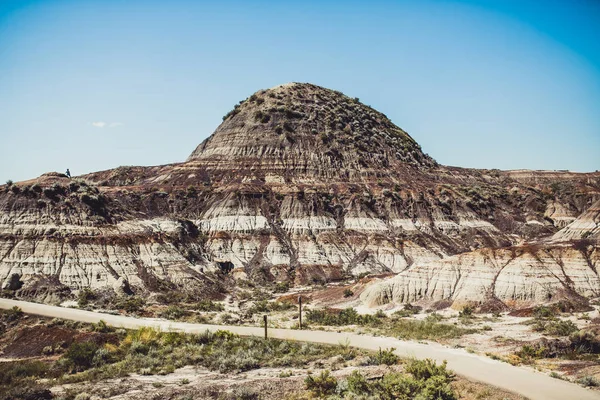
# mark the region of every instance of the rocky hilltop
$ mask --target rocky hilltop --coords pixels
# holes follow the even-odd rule
[[[221,297],[236,280],[249,279],[267,286],[279,280],[301,285],[347,279],[352,276],[385,273],[396,274],[392,279],[373,283],[361,296],[367,305],[413,301],[473,301],[505,307],[514,307],[568,296],[577,298],[600,293],[598,262],[600,173],[480,170],[441,166],[423,152],[415,140],[381,113],[355,99],[315,85],[294,83],[259,91],[236,105],[223,119],[223,123],[181,163],[151,167],[121,167],[71,179],[53,172],[32,180],[0,187],[0,281],[3,287],[24,295],[54,301],[82,288],[110,288],[127,293],[181,290],[202,297]]]

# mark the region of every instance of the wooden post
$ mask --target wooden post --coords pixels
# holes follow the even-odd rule
[[[299,329],[302,330],[302,297],[300,296],[298,296],[299,310]]]
[[[267,339],[267,315],[265,314],[263,318],[264,320],[264,338]]]

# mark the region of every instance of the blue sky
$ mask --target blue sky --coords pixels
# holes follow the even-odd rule
[[[442,164],[482,168],[600,170],[600,2],[579,0],[561,1],[302,1],[114,1],[0,1],[0,181],[29,179],[48,171],[71,169],[74,175],[126,165],[155,165],[183,161],[199,142],[211,134],[234,104],[260,89],[291,81],[312,83],[339,90],[383,112],[418,141],[423,149]]]

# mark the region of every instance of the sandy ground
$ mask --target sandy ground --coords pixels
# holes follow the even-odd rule
[[[440,362],[447,360],[449,368],[468,379],[481,382],[520,394],[533,400],[574,399],[588,400],[600,399],[600,393],[585,389],[572,383],[555,379],[526,367],[517,367],[474,354],[458,348],[448,348],[438,344],[424,344],[384,337],[376,337],[346,333],[315,331],[304,331],[281,329],[269,329],[269,336],[282,339],[333,344],[346,343],[351,346],[372,350],[394,347],[398,355],[404,357],[429,358]],[[209,330],[225,329],[237,334],[249,336],[260,336],[264,334],[264,329],[254,327],[209,325],[153,320],[113,315],[6,299],[0,299],[0,308],[8,309],[18,305],[24,312],[51,317],[55,317],[92,323],[96,323],[102,320],[113,326],[135,329],[144,326],[149,326],[166,331],[181,331],[191,333],[197,333]]]

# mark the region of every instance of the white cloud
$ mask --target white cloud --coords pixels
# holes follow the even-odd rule
[[[102,121],[98,121],[94,122],[90,122],[93,127],[100,128],[108,127],[109,128],[115,128],[123,125],[123,123],[119,122],[112,122],[110,123]]]

